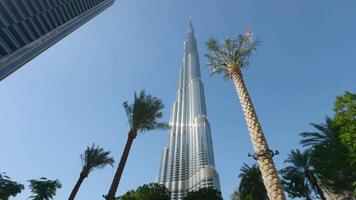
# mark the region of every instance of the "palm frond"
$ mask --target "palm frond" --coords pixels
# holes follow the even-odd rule
[[[252,54],[257,48],[257,47],[261,42],[259,39],[254,37],[253,33],[248,30],[244,35],[241,34],[236,37],[238,38],[228,38],[223,41],[222,45],[219,44],[216,38],[212,37],[206,42],[207,48],[210,53],[205,55],[208,60],[208,66],[212,68],[213,71],[211,75],[217,74],[224,73],[224,78],[230,78],[230,73],[232,68],[241,68],[245,67],[249,65],[249,59]]]
[[[126,100],[123,104],[123,106],[127,115],[128,122],[130,127],[132,128],[133,124],[133,120],[132,122],[133,116],[132,117],[133,113],[133,106],[128,104],[128,103]]]
[[[164,129],[168,128],[168,124],[156,121],[161,118],[162,118],[163,114],[161,110],[165,107],[164,106],[161,100],[157,98],[150,95],[146,95],[145,91],[143,90],[138,94],[134,93],[134,103],[130,104],[126,102],[124,104],[125,110],[127,114],[128,120],[130,124],[130,128],[145,132],[154,129]]]
[[[245,199],[248,195],[252,194],[253,198],[256,199],[266,200],[267,198],[267,192],[265,189],[263,182],[261,173],[257,164],[253,164],[252,166],[248,166],[248,165],[244,163],[240,170],[239,178],[241,179],[240,184],[238,188],[238,191],[241,196],[242,199]]]
[[[41,177],[41,178],[37,180],[33,179],[29,180],[30,184],[29,186],[33,195],[29,197],[33,200],[48,200],[53,199],[53,198],[56,194],[57,190],[61,188],[62,186],[59,180],[48,180],[47,178],[43,177]]]
[[[326,145],[335,144],[337,141],[337,137],[331,125],[331,120],[328,118],[326,118],[326,123],[324,124],[317,124],[311,123],[312,126],[316,129],[317,129],[317,132],[304,132],[300,134],[304,139],[302,139],[300,143],[304,146],[312,146],[321,145],[325,146]]]
[[[92,144],[92,146],[87,148],[83,154],[81,156],[83,170],[87,170],[89,174],[93,169],[97,169],[102,168],[108,165],[114,166],[113,165],[114,161],[113,157],[109,156],[111,152],[109,151],[104,151],[104,149],[99,147],[100,146],[95,146],[95,144]]]

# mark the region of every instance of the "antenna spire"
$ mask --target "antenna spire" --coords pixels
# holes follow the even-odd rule
[[[193,26],[192,22],[192,18],[190,15],[189,21],[189,25],[188,32],[193,32]]]

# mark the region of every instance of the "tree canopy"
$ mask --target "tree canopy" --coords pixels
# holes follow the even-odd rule
[[[15,196],[19,193],[24,189],[24,185],[11,180],[10,176],[9,178],[5,173],[0,173],[0,199],[2,200],[6,200],[11,196]]]
[[[187,196],[183,199],[186,200],[222,200],[222,196],[221,192],[213,188],[209,187],[210,188],[202,188],[196,191],[194,191],[188,192]]]
[[[323,187],[334,193],[349,194],[356,190],[356,173],[355,169],[356,159],[356,139],[356,94],[346,92],[341,96],[337,96],[334,108],[335,113],[333,117],[327,117],[325,124],[310,124],[317,130],[313,132],[307,132],[301,133],[302,139],[300,143],[311,151],[311,162],[318,176],[319,181],[322,183]]]
[[[261,41],[255,38],[253,33],[248,29],[244,35],[240,34],[235,38],[229,38],[225,39],[223,43],[220,45],[217,39],[213,37],[209,39],[206,43],[209,53],[205,55],[208,60],[208,66],[212,68],[213,71],[211,75],[218,74],[223,74],[225,80],[226,79],[230,78],[231,74],[234,69],[238,69],[246,67],[249,65],[249,59],[252,54],[252,52],[256,50],[257,46],[259,45]]]
[[[145,91],[143,90],[137,95],[135,92],[134,97],[134,102],[130,104],[126,101],[123,103],[128,119],[129,124],[131,129],[138,131],[143,131],[143,132],[155,129],[163,128],[162,129],[168,128],[167,124],[155,121],[163,117],[162,109],[165,107],[161,100],[157,98],[150,95],[146,95]]]
[[[335,114],[334,118],[332,122],[336,129],[338,129],[340,140],[342,144],[350,150],[348,158],[351,165],[356,167],[356,94],[351,93],[349,92],[345,92],[344,95],[337,97],[334,108]]]
[[[111,152],[109,151],[104,151],[104,149],[99,147],[100,146],[95,146],[95,144],[94,143],[91,147],[87,147],[87,148],[83,154],[81,154],[82,168],[83,171],[87,171],[89,174],[93,169],[97,169],[105,167],[106,165],[110,165],[113,166],[114,161],[113,157],[109,156]]]
[[[142,186],[141,186],[135,190],[131,190],[126,193],[123,195],[117,198],[117,200],[165,200],[170,200],[171,198],[171,194],[169,190],[163,185],[155,183],[149,183],[151,184],[146,184]]]
[[[239,174],[239,178],[241,178],[240,184],[238,188],[238,193],[240,197],[241,200],[252,199],[250,198],[257,200],[264,200],[268,199],[267,192],[263,183],[262,177],[261,173],[257,164],[253,164],[252,166],[248,166],[247,164],[244,164],[242,168],[240,169],[241,173]]]
[[[33,179],[29,180],[30,184],[29,186],[33,195],[29,197],[31,198],[29,199],[36,200],[48,200],[53,199],[53,198],[56,194],[57,190],[61,188],[62,186],[59,180],[49,180],[46,178],[43,177],[37,180]]]

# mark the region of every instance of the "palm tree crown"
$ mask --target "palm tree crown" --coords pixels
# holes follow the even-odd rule
[[[304,173],[305,170],[313,170],[310,157],[311,153],[310,151],[306,151],[302,152],[298,149],[296,150],[292,150],[287,159],[285,162],[288,163],[292,164],[293,169],[301,173]]]
[[[337,136],[334,131],[332,127],[332,119],[331,119],[327,117],[326,120],[326,124],[317,124],[311,123],[311,125],[319,131],[315,132],[304,132],[300,134],[304,139],[299,142],[304,146],[312,147],[317,145],[326,146],[333,145],[337,143]]]
[[[249,66],[249,58],[252,54],[252,53],[256,48],[261,41],[258,39],[254,38],[253,33],[248,30],[244,35],[240,34],[236,39],[232,38],[229,38],[225,40],[222,46],[220,46],[216,38],[212,37],[207,43],[207,47],[211,54],[205,54],[208,59],[208,64],[213,70],[212,75],[217,74],[224,73],[224,78],[226,79],[230,78],[232,72],[234,68],[238,68],[238,69]]]
[[[250,194],[254,199],[258,199],[263,200],[268,199],[267,192],[264,186],[261,173],[259,169],[257,164],[253,164],[252,166],[248,166],[247,164],[244,164],[242,168],[240,169],[241,173],[239,174],[239,178],[241,178],[241,181],[238,190],[241,199],[247,198]]]
[[[0,173],[0,199],[2,200],[6,200],[11,196],[15,196],[19,193],[24,189],[24,185],[11,180],[10,176],[9,178],[5,173]]]
[[[155,129],[162,129],[167,128],[167,124],[155,121],[163,116],[161,111],[164,106],[161,100],[157,98],[150,95],[146,95],[143,89],[138,96],[135,92],[134,97],[134,102],[130,104],[126,101],[123,103],[128,119],[129,124],[131,129],[144,132]]]
[[[99,147],[100,146],[95,146],[95,144],[94,143],[91,147],[87,147],[87,148],[83,154],[81,156],[82,163],[82,167],[83,171],[87,171],[89,174],[93,169],[97,169],[105,167],[106,165],[110,165],[113,166],[114,161],[113,157],[112,157],[108,155],[112,152],[108,151],[104,151],[104,149]]]
[[[299,187],[305,191],[305,196],[309,196],[309,189],[305,188],[306,187],[311,186],[311,189],[315,191],[319,196],[321,199],[325,199],[324,195],[319,182],[318,180],[318,176],[313,166],[311,158],[312,154],[313,153],[309,150],[302,152],[298,149],[296,150],[292,150],[289,155],[287,160],[284,162],[292,164],[281,171],[285,178],[290,179],[295,178],[293,179],[299,180],[297,181],[303,185],[299,185]],[[299,181],[304,179],[304,182]],[[288,177],[285,176],[288,175]]]
[[[53,199],[53,198],[56,194],[57,189],[60,189],[62,186],[59,180],[49,180],[46,178],[43,177],[38,180],[34,180],[34,179],[29,180],[30,184],[30,187],[31,191],[35,194],[29,197],[33,200],[48,200]]]

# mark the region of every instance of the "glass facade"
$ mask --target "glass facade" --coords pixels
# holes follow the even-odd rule
[[[29,61],[79,27],[113,4],[114,0],[0,0],[0,81],[15,71]]]
[[[186,41],[184,43],[184,51],[183,64],[180,69],[177,93],[177,98],[173,105],[170,118],[170,125],[168,143],[162,153],[158,182],[165,185],[172,193],[172,199],[183,199],[189,191],[195,190],[205,187],[213,187],[220,190],[219,176],[215,168],[213,149],[210,126],[207,116],[203,83],[201,81],[199,57],[196,40],[194,36],[194,30],[191,22],[190,22]]]

